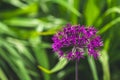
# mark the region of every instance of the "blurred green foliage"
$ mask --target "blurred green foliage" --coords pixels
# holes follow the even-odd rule
[[[80,60],[79,65],[79,76],[80,80],[119,80],[120,78],[120,63],[119,65],[120,57],[120,4],[120,0],[0,0],[0,80],[74,80],[74,61],[72,61],[67,64],[68,62],[64,59],[60,59],[60,62],[57,56],[52,50],[51,46],[52,42],[51,37],[67,23],[84,25],[89,26],[95,26],[99,31],[99,33],[102,37],[104,42],[104,46],[101,50],[100,54],[101,54],[100,58],[96,61],[93,59],[89,57],[84,57],[87,59],[84,59]],[[52,74],[47,74],[50,73]]]

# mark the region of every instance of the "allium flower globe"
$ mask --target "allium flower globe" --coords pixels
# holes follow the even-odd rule
[[[52,39],[54,43],[53,43],[52,47],[54,51],[58,53],[59,57],[64,57],[68,59],[69,60],[79,60],[79,59],[84,57],[85,51],[86,49],[88,53],[88,55],[92,56],[96,59],[99,55],[99,47],[103,46],[103,43],[100,36],[96,34],[97,32],[97,30],[93,27],[88,27],[77,25],[73,25],[67,24],[63,29],[54,35]]]

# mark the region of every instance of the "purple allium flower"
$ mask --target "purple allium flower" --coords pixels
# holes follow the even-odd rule
[[[78,25],[73,25],[67,24],[63,29],[54,35],[52,39],[54,43],[53,43],[52,47],[54,51],[58,53],[59,57],[64,57],[68,59],[69,60],[79,60],[79,59],[84,57],[85,50],[87,50],[89,55],[95,57],[93,58],[97,58],[99,55],[98,51],[99,52],[98,48],[104,45],[103,44],[103,43],[100,36],[96,34],[97,32],[97,30],[93,27],[86,27]]]

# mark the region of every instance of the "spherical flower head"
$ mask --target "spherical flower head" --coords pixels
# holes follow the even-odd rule
[[[57,52],[59,56],[60,57],[64,57],[68,59],[69,60],[79,60],[80,58],[84,58],[85,50],[89,51],[88,52],[88,55],[91,56],[92,56],[96,59],[98,58],[99,54],[99,47],[103,46],[103,43],[100,36],[96,34],[97,32],[97,30],[93,27],[88,27],[77,25],[73,25],[67,24],[63,29],[55,34],[52,39],[54,43],[52,45],[53,51]]]

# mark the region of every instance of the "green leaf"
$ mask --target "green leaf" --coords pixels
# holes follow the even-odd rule
[[[97,73],[97,71],[96,67],[95,62],[92,56],[90,56],[92,57],[88,56],[88,61],[93,75],[93,79],[95,80],[99,80]]]
[[[5,24],[1,22],[0,23],[0,33],[6,33],[10,35],[15,35],[15,33]]]
[[[50,31],[40,32],[36,33],[39,35],[43,35],[46,36],[55,34],[57,31],[58,30],[50,30],[52,31],[48,30]]]
[[[12,57],[17,58],[15,59],[20,58],[21,58],[21,57],[13,47],[11,44],[6,41],[4,41],[1,37],[0,40],[1,38],[0,43],[2,43],[2,46],[8,51],[11,56],[12,54]]]
[[[81,13],[72,6],[70,5],[66,2],[64,1],[66,0],[49,0],[60,5],[64,7],[73,13],[78,16],[81,16]]]
[[[109,60],[108,51],[107,51],[109,48],[110,42],[110,38],[107,38],[105,42],[104,43],[104,49],[100,52],[101,54],[99,60],[101,62],[103,70],[103,80],[110,80],[110,73],[109,64]],[[111,36],[110,35],[110,37],[111,37]]]
[[[4,18],[3,19],[7,18],[11,18],[24,14],[32,14],[33,15],[34,13],[35,15],[38,9],[37,5],[35,4],[37,3],[33,3],[28,6],[24,7],[21,9],[22,8],[19,9],[7,11],[4,11],[0,13],[0,18]]]
[[[84,13],[86,20],[86,24],[89,25],[93,25],[93,23],[96,19],[98,16],[100,12],[100,11],[96,4],[95,5],[95,0],[88,0],[86,4]]]
[[[21,59],[17,57],[14,56],[14,58],[12,55],[8,54],[7,55],[5,51],[2,51],[4,50],[0,48],[0,50],[1,54],[0,54],[10,66],[15,73],[16,73],[20,80],[31,80],[29,75]],[[9,45],[8,44],[8,46],[9,46]],[[11,49],[12,49],[12,48],[11,47]],[[9,57],[8,58],[8,56],[9,56]]]
[[[112,0],[107,0],[108,7],[112,6],[111,5]]]
[[[14,47],[15,48],[17,49],[19,53],[20,53],[30,60],[32,62],[34,62],[35,61],[33,57],[25,45],[26,43],[21,40],[11,38],[7,38],[7,39]]]
[[[13,5],[17,7],[22,8],[28,6],[25,4],[21,2],[23,1],[18,0],[2,0]]]
[[[46,73],[51,74],[56,72],[62,69],[67,65],[68,61],[66,58],[60,58],[59,62],[50,70],[47,69],[41,66],[38,66],[39,69]]]
[[[3,80],[8,80],[8,79],[3,70],[0,68],[0,79]]]
[[[14,18],[6,20],[3,22],[7,24],[7,25],[21,27],[21,26],[24,27],[34,27],[39,25],[40,21],[41,20],[36,19],[26,18]]]
[[[47,5],[49,4],[45,3],[48,1],[44,0],[40,0],[39,3],[40,6],[43,12],[48,13],[49,11],[49,9]]]
[[[32,50],[33,48],[34,53],[39,65],[43,66],[44,67],[49,69],[49,65],[48,56],[45,50],[46,49],[41,46],[41,42],[39,36],[37,36],[33,38],[33,36],[30,41],[32,45]],[[50,80],[50,75],[43,73],[44,79],[45,80]]]
[[[114,7],[107,9],[103,15],[99,17],[97,21],[96,20],[96,25],[99,26],[101,25],[104,20],[104,18],[113,13],[117,13],[120,14],[120,8],[118,7]]]
[[[117,18],[113,20],[107,24],[101,29],[100,29],[98,33],[101,34],[108,30],[109,28],[114,27],[112,26],[118,23],[120,23],[120,17]]]
[[[104,49],[100,52],[102,53],[99,60],[100,60],[101,64],[102,64],[103,72],[103,80],[110,80],[110,76],[109,65],[108,58],[109,60],[108,55],[108,54],[106,50]]]
[[[31,80],[30,75],[29,76],[28,71],[25,66],[23,61],[19,59],[17,60],[14,58],[12,58],[12,60],[15,64],[17,68],[17,70],[16,70],[18,74],[19,75],[21,80]]]
[[[77,10],[79,10],[80,1],[82,0],[68,0],[68,4],[72,6]],[[72,17],[70,19],[72,24],[78,24],[78,16],[73,13],[69,15]]]
[[[51,69],[52,74],[53,73],[58,71],[65,67],[68,62],[66,58],[60,58],[60,60],[59,61],[53,69]]]
[[[103,16],[106,16],[112,13],[116,13],[120,14],[120,8],[118,7],[112,7],[114,8],[109,8],[104,14]]]

